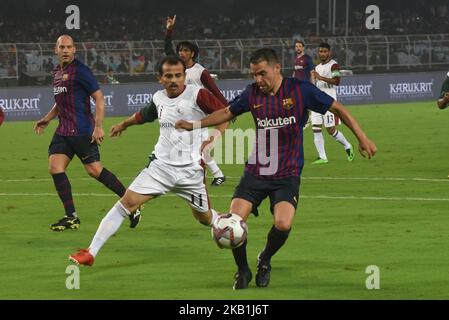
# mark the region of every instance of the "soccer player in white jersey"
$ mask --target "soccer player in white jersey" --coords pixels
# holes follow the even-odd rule
[[[98,252],[107,240],[118,230],[124,219],[144,203],[159,196],[171,191],[187,201],[191,208],[194,216],[200,223],[208,226],[212,224],[218,216],[217,212],[210,208],[204,177],[204,170],[201,164],[201,150],[204,146],[203,133],[175,130],[175,124],[178,120],[185,119],[192,121],[200,120],[208,114],[226,107],[220,101],[207,90],[193,85],[185,85],[185,64],[178,56],[168,56],[163,58],[158,66],[158,79],[165,89],[154,93],[151,103],[127,119],[113,126],[110,130],[110,137],[120,136],[122,132],[130,126],[158,120],[160,125],[160,135],[149,163],[134,180],[126,191],[124,196],[115,204],[102,221],[88,249],[82,249],[68,258],[78,264],[91,266]],[[216,127],[215,135],[220,135],[229,123],[225,123]],[[204,128],[197,131],[208,130]]]
[[[323,124],[329,134],[337,141],[344,146],[347,156],[348,161],[352,162],[354,158],[353,146],[348,141],[342,133],[336,129],[336,126],[340,124],[340,119],[333,113],[329,111],[323,115],[319,113],[311,111],[311,118],[312,128],[314,135],[314,143],[319,155],[318,159],[314,160],[313,164],[324,164],[329,162],[325,151],[323,134],[321,133]],[[315,69],[311,71],[312,77],[315,81],[316,86],[321,90],[329,95],[336,100],[337,99],[336,88],[340,83],[340,68],[337,62],[331,58],[331,49],[329,44],[324,42],[319,45],[318,55],[321,63],[316,66]]]
[[[178,54],[181,59],[186,63],[186,84],[193,84],[207,89],[226,106],[229,104],[220,91],[208,70],[198,63],[196,61],[199,49],[197,45],[191,42],[183,41],[178,44],[175,52],[172,45],[172,36],[173,30],[176,20],[176,15],[172,18],[167,16],[166,27],[165,45],[164,50],[167,55],[174,55]],[[214,178],[211,184],[213,186],[218,186],[225,182],[226,178],[214,159],[210,154],[213,148],[213,141],[205,149],[203,153],[203,158],[208,169],[212,174]],[[207,132],[205,131],[205,137],[207,137]]]

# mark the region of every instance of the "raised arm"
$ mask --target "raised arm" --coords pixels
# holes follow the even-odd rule
[[[172,38],[173,28],[175,24],[176,20],[176,16],[175,14],[173,18],[169,17],[167,17],[166,24],[166,31],[164,47],[164,51],[166,55],[176,55],[176,53],[174,49],[173,50]]]

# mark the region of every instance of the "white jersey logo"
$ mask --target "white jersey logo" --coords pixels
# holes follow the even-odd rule
[[[197,98],[200,87],[191,85],[187,85],[183,93],[179,96],[173,99],[168,97],[165,90],[158,91],[153,97],[153,102],[157,108],[159,119],[160,129],[160,133],[158,141],[155,147],[155,154],[158,159],[170,165],[177,166],[185,166],[200,162],[201,158],[200,148],[203,141],[207,138],[208,134],[207,128],[189,131],[175,129],[175,123],[179,120],[183,119],[187,121],[197,121],[207,116],[196,103]]]

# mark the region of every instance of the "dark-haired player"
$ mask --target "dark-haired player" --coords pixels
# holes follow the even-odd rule
[[[353,147],[345,137],[341,131],[337,130],[336,126],[340,124],[340,120],[337,115],[331,112],[326,112],[324,115],[317,112],[311,111],[311,118],[312,128],[314,135],[314,143],[319,156],[312,164],[323,164],[328,163],[328,161],[324,145],[324,140],[322,132],[322,127],[324,126],[329,134],[338,142],[343,146],[346,152],[348,161],[352,162],[354,158],[354,154]],[[340,68],[337,62],[331,58],[331,49],[329,44],[324,42],[319,45],[318,52],[320,62],[311,73],[317,87],[329,95],[335,100],[337,97],[336,88],[340,83],[341,74],[340,73]]]
[[[313,60],[309,55],[305,54],[305,45],[304,41],[300,40],[295,40],[295,50],[297,54],[295,59],[293,77],[294,77],[300,80],[310,81],[311,77],[311,71],[314,70]]]
[[[165,48],[165,53],[168,55],[174,55],[178,54],[181,59],[186,63],[186,84],[193,84],[207,89],[226,106],[229,104],[221,93],[214,80],[207,69],[196,61],[199,51],[198,46],[192,42],[186,41],[179,42],[176,48],[176,53],[173,49],[172,40],[173,29],[176,21],[176,14],[173,18],[167,17],[166,27]],[[210,155],[211,148],[214,146],[212,142],[204,151],[204,158],[206,166],[213,175],[212,186],[218,186],[225,182],[226,178],[214,159]],[[203,138],[207,140],[207,135]]]
[[[268,234],[265,248],[258,254],[257,263],[256,285],[260,287],[269,286],[272,256],[283,246],[289,235],[299,198],[300,177],[304,163],[303,148],[303,126],[307,121],[309,109],[324,114],[329,110],[339,115],[343,121],[352,131],[358,139],[360,152],[371,158],[376,152],[376,146],[365,134],[357,122],[344,106],[309,82],[282,76],[279,60],[274,50],[266,48],[254,51],[250,58],[250,71],[256,83],[248,85],[241,95],[231,102],[228,108],[216,111],[198,123],[193,123],[182,120],[176,123],[176,127],[188,130],[215,125],[228,121],[234,117],[246,112],[251,112],[256,126],[256,144],[245,168],[244,174],[235,190],[229,212],[239,214],[245,222],[251,212],[256,212],[259,205],[265,198],[270,197],[270,206],[274,222]],[[235,276],[234,289],[246,289],[253,276],[248,264],[245,243],[232,251],[238,270]],[[267,152],[270,156],[267,162]]]
[[[141,171],[128,188],[125,194],[111,209],[102,221],[88,249],[84,249],[70,256],[70,260],[78,264],[92,266],[94,259],[104,244],[119,228],[127,215],[144,203],[172,191],[187,202],[190,207],[195,218],[204,225],[211,225],[219,215],[210,206],[209,199],[204,180],[204,170],[200,163],[201,159],[202,132],[188,132],[175,129],[175,122],[183,117],[187,117],[193,120],[199,120],[214,111],[226,107],[220,101],[207,90],[193,85],[185,85],[185,63],[177,56],[166,56],[158,65],[158,80],[164,86],[164,90],[160,90],[154,94],[151,102],[141,110],[125,120],[113,126],[110,131],[110,136],[120,136],[128,127],[158,120],[160,133],[158,141],[154,148],[149,165]],[[224,130],[226,125],[220,125],[217,129],[221,134]],[[202,129],[207,132],[207,128]]]
[[[104,97],[94,76],[88,67],[75,58],[76,49],[73,39],[67,35],[62,35],[56,40],[55,53],[58,57],[59,63],[53,71],[53,87],[55,103],[47,115],[35,123],[34,130],[40,136],[53,118],[59,117],[59,123],[49,147],[49,172],[52,176],[55,187],[65,210],[65,216],[49,228],[54,231],[63,231],[67,229],[79,229],[80,220],[76,212],[73,200],[70,182],[65,172],[75,154],[80,159],[89,175],[96,179],[120,197],[124,195],[126,189],[115,175],[102,166],[98,147],[104,138],[103,124],[104,112]],[[135,227],[140,218],[140,210],[130,216],[131,227]],[[95,120],[91,112],[90,96],[94,99],[96,104]]]

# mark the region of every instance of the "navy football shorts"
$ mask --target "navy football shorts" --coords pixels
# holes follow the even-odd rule
[[[295,209],[297,208],[299,193],[300,177],[294,176],[286,178],[273,180],[261,179],[251,174],[245,172],[235,190],[232,198],[240,198],[248,201],[253,204],[252,212],[256,216],[258,216],[258,207],[265,198],[269,196],[270,200],[270,210],[273,215],[274,206],[281,201],[286,201],[292,204]]]
[[[95,162],[100,160],[100,156],[98,146],[95,142],[91,143],[92,135],[74,136],[60,136],[55,133],[51,142],[48,149],[49,156],[53,154],[66,154],[71,160],[76,154],[83,164],[87,164]]]

